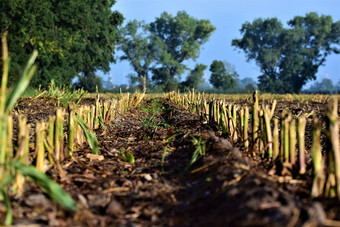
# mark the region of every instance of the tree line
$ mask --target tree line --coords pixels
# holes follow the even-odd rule
[[[78,81],[74,86],[83,87],[92,92],[95,86],[102,82],[96,74],[98,70],[108,73],[110,64],[125,60],[132,66],[134,73],[129,75],[130,81],[138,84],[143,89],[154,87],[164,91],[179,89],[197,88],[203,81],[204,70],[210,69],[210,82],[215,88],[223,91],[236,87],[239,76],[234,66],[225,61],[215,60],[209,66],[198,63],[191,69],[188,62],[197,60],[201,48],[209,39],[216,28],[209,20],[193,18],[183,10],[174,15],[164,12],[151,23],[133,20],[128,22],[123,26],[124,17],[121,13],[112,10],[116,0],[99,1],[93,0],[67,0],[63,1],[51,0],[1,0],[0,5],[0,32],[8,31],[8,41],[11,59],[10,84],[16,81],[24,63],[35,48],[40,52],[37,60],[38,70],[31,83],[32,87],[47,87],[52,78],[57,85],[71,85],[74,78],[78,76]],[[325,63],[328,55],[340,53],[340,21],[334,22],[331,16],[321,15],[312,12],[302,16],[297,16],[288,22],[286,27],[276,18],[258,18],[251,22],[245,22],[240,29],[242,37],[233,40],[231,45],[245,53],[248,61],[255,61],[260,69],[258,88],[263,91],[280,93],[299,92],[304,84],[315,79],[319,67]],[[116,49],[122,53],[119,57]]]

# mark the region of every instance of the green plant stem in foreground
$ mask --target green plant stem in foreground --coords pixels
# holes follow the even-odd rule
[[[85,135],[86,140],[87,140],[92,151],[92,153],[97,155],[99,154],[98,141],[94,133],[90,131],[85,123],[77,114],[75,117],[78,123],[82,129]]]

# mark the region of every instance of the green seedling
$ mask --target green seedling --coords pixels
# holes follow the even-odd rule
[[[165,170],[164,172],[164,165],[165,157],[168,152],[171,152],[171,148],[170,150],[168,144],[164,149],[161,161],[161,170],[164,175]]]
[[[169,146],[171,142],[178,134],[175,134],[166,139],[167,143],[166,147],[164,149],[161,161],[161,165],[162,173],[164,173],[164,163],[165,157],[168,152],[171,152],[171,149],[169,149]]]
[[[132,153],[130,152],[124,152],[127,150],[124,148],[120,148],[119,151],[120,151],[119,154],[119,159],[125,162],[132,164],[135,162],[135,159]]]
[[[141,107],[143,111],[147,113],[151,113],[152,114],[151,117],[147,116],[141,116],[142,122],[144,128],[158,128],[160,127],[156,124],[155,119],[157,113],[162,110],[162,106],[157,102],[153,102],[152,107],[152,109],[148,109],[143,106]]]
[[[118,150],[121,152],[125,152],[127,150],[123,147]]]
[[[75,117],[78,123],[81,127],[84,133],[85,137],[88,142],[93,154],[99,154],[98,141],[94,133],[89,130],[89,129],[83,120],[77,115],[75,115]]]
[[[186,172],[189,170],[189,169],[198,159],[206,154],[205,147],[205,143],[202,144],[202,138],[201,136],[198,140],[192,135],[189,136],[193,139],[193,140],[196,147],[195,151],[194,151],[190,161],[185,170],[183,171]]]

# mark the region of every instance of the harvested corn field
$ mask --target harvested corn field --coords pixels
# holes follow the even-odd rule
[[[126,94],[114,99],[102,100],[99,95],[95,98],[86,97],[77,105],[62,108],[57,106],[57,100],[48,97],[24,98],[18,101],[13,112],[13,150],[16,157],[21,146],[19,119],[24,118],[29,128],[27,165],[41,165],[41,171],[58,183],[74,200],[74,207],[60,206],[57,198],[50,200],[50,193],[38,186],[34,178],[26,177],[20,195],[13,190],[9,190],[14,225],[101,226],[196,226],[254,225],[269,226],[336,225],[340,219],[340,213],[337,196],[338,184],[336,170],[329,157],[332,151],[329,147],[327,116],[331,113],[327,104],[333,99],[325,96],[314,101],[295,101],[293,106],[289,100],[279,99],[273,108],[274,101],[264,96],[258,95],[258,139],[253,140],[253,97],[226,100],[222,97],[207,97],[199,93],[191,92],[185,95],[170,93],[162,97],[154,97],[141,94],[130,95]],[[294,153],[281,142],[287,140],[281,132],[282,124],[278,123],[279,143],[278,154],[274,152],[275,142],[270,153],[265,118],[259,114],[266,104],[271,111],[271,131],[275,128],[273,118],[282,123],[282,116],[291,115],[292,119],[304,116],[306,120],[304,159],[300,157],[298,132],[296,136]],[[54,119],[54,123],[50,125],[56,126],[56,114],[59,109],[64,114],[60,123],[62,127],[60,145],[49,144],[49,133],[55,137],[52,141],[57,141],[54,130],[49,129],[48,122]],[[42,164],[38,164],[39,151],[36,133],[37,122],[46,122]],[[75,114],[75,121],[83,120],[85,130],[81,129],[80,124],[74,126],[73,148],[70,147],[70,117],[73,110]],[[97,152],[89,143],[90,139],[84,134],[86,130],[97,137]],[[318,155],[322,156],[321,162],[317,164],[311,152],[315,146],[321,146]],[[245,133],[245,121],[240,117],[247,115],[240,111],[248,108],[249,113],[247,133]],[[5,219],[7,207],[3,205],[1,209],[1,220]],[[313,137],[319,128],[322,132],[317,143]],[[317,129],[313,122],[317,117],[319,121]],[[300,131],[296,122],[296,132]],[[230,123],[223,123],[225,118]],[[319,165],[318,173],[315,165]],[[15,181],[13,188],[18,186]]]

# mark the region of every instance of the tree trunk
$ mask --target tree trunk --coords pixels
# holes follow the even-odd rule
[[[146,75],[142,76],[144,75],[140,75],[140,80],[143,88],[143,92],[145,92],[147,88],[146,85]]]

